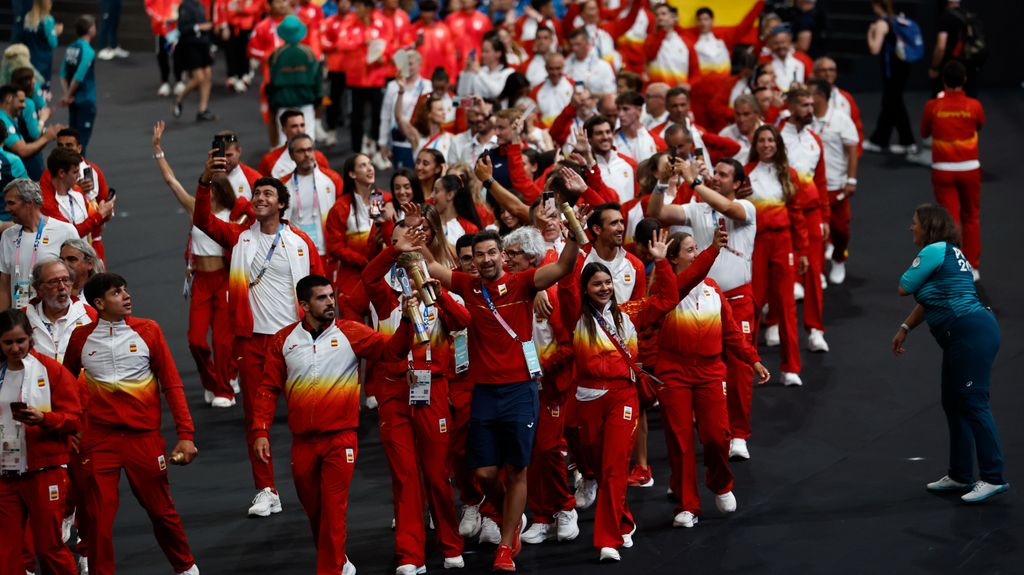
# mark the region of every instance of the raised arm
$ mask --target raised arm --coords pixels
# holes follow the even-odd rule
[[[511,213],[521,221],[529,221],[529,205],[522,201],[493,178],[493,167],[489,154],[484,154],[477,161],[474,170],[476,176],[482,182],[490,181],[487,188],[488,193],[492,196],[502,209]],[[511,156],[509,162],[511,166]]]
[[[193,215],[195,207],[195,199],[185,189],[177,179],[166,157],[161,145],[162,137],[165,128],[165,124],[163,120],[159,120],[153,125],[152,136],[153,156],[156,161],[163,180],[181,206],[186,210],[190,217]]]
[[[698,163],[690,160],[680,160],[675,163],[676,170],[683,178],[685,182],[693,188],[702,200],[718,212],[736,221],[746,221],[749,216],[743,206],[737,202],[726,197],[704,184],[693,187],[693,183],[698,174]],[[667,222],[663,223],[678,223],[676,222]]]

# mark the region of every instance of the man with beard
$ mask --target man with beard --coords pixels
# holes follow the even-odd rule
[[[61,259],[46,259],[36,264],[32,272],[32,283],[37,295],[24,310],[33,328],[32,336],[35,350],[62,363],[64,354],[73,331],[78,327],[96,321],[96,311],[78,298],[73,296],[70,291],[74,283],[74,274],[69,266]]]
[[[285,218],[308,235],[316,246],[321,258],[326,254],[325,227],[327,216],[336,199],[337,192],[342,189],[342,181],[335,172],[322,169],[316,164],[314,143],[311,137],[306,134],[298,134],[288,144],[288,152],[295,165],[295,170],[281,179],[291,193],[292,201],[285,213]]]
[[[253,453],[263,463],[270,465],[269,429],[274,419],[277,398],[283,393],[287,402],[289,427],[293,435],[291,468],[298,496],[309,518],[317,551],[317,572],[355,575],[356,569],[345,553],[348,494],[358,450],[357,429],[359,425],[359,364],[362,359],[395,361],[406,358],[412,334],[404,315],[399,328],[390,338],[354,321],[336,319],[336,302],[331,282],[321,275],[309,275],[298,281],[294,291],[305,317],[278,330],[266,347],[266,364],[259,386],[250,392],[255,395],[250,433],[254,436]]]
[[[286,143],[270,150],[262,157],[257,170],[261,175],[280,178],[295,170],[295,164],[288,152],[288,144],[295,136],[306,133],[305,117],[300,110],[285,110],[278,119],[280,127],[286,138]],[[317,165],[323,168],[329,168],[329,164],[325,156],[319,151],[314,151]]]

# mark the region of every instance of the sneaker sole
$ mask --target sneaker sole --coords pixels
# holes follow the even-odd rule
[[[995,496],[1005,492],[1009,490],[1009,485],[1005,484],[996,490],[981,498],[975,499],[969,499],[961,498],[965,503],[974,504],[983,502]]]
[[[559,542],[572,541],[576,539],[580,535],[580,530],[578,525],[575,530],[571,536],[566,537],[556,536]]]
[[[283,510],[282,506],[278,506],[274,507],[271,507],[266,514],[255,512],[249,512],[248,515],[250,517],[269,517],[270,515],[279,513]]]
[[[653,477],[645,482],[632,482],[627,485],[630,487],[635,487],[644,488],[653,487],[654,483]]]
[[[964,491],[969,489],[972,487],[969,485],[965,485],[954,487],[950,487],[934,486],[926,485],[926,490],[932,492],[941,492]]]
[[[749,461],[750,458],[749,455],[743,456],[745,455],[737,454],[730,454],[729,457],[729,461]]]
[[[679,523],[674,520],[673,521],[673,527],[689,528],[693,528],[698,522],[698,518],[694,518],[694,519],[691,524]]]

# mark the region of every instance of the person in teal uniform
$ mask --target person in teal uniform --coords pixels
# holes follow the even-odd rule
[[[44,87],[48,87],[52,77],[53,59],[53,50],[58,46],[58,38],[63,30],[63,24],[57,23],[51,13],[53,0],[34,0],[32,8],[24,18],[24,28],[21,38],[22,42],[28,46],[32,65],[42,76],[44,83]]]
[[[943,351],[941,374],[941,403],[946,416],[950,438],[950,460],[948,474],[926,486],[929,491],[966,491],[961,498],[966,503],[977,503],[1008,490],[1009,486],[1003,475],[1004,465],[1001,444],[989,402],[992,366],[1000,345],[1001,333],[993,313],[979,299],[973,279],[971,266],[959,246],[959,231],[950,214],[942,206],[923,204],[916,209],[911,225],[914,243],[922,249],[899,281],[900,296],[913,295],[917,305],[900,326],[892,342],[892,350],[898,357],[906,351],[903,345],[910,332],[922,322],[927,322],[930,330]],[[974,455],[976,451],[980,480],[974,481]]]
[[[68,46],[61,68],[60,76],[64,90],[61,105],[69,108],[69,126],[79,132],[84,155],[92,133],[96,116],[96,90],[94,66],[96,54],[90,43],[96,34],[95,18],[88,15],[82,15],[76,20],[75,29],[77,39]]]

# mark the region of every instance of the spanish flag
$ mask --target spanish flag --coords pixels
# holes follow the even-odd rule
[[[728,45],[730,50],[737,44],[757,45],[758,35],[758,18],[764,7],[764,0],[722,0],[706,3],[714,12],[715,25],[713,29],[714,34]],[[686,32],[695,37],[699,34],[696,17],[696,10],[699,5],[683,0],[668,0],[669,4],[677,8],[680,18],[679,22]]]

